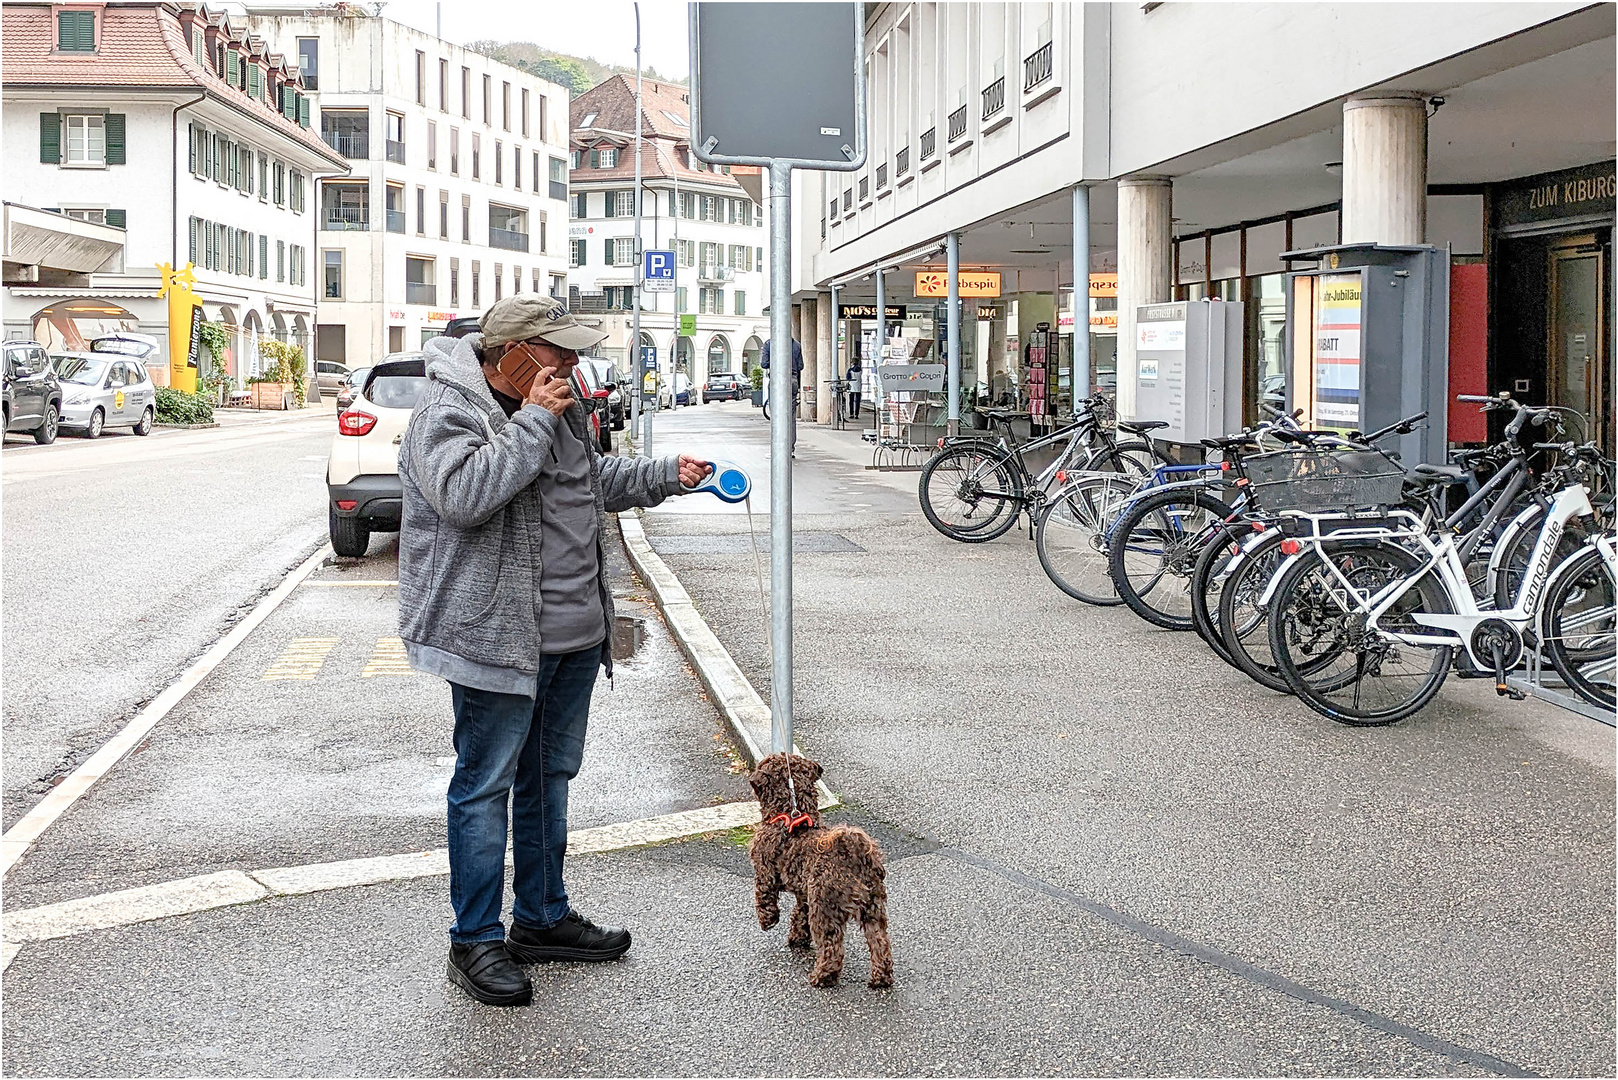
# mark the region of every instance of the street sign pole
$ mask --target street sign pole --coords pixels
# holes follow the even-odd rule
[[[633,295],[632,336],[630,348],[626,352],[636,370],[637,383],[631,396],[630,433],[636,433],[635,421],[640,417],[640,398],[644,382],[640,372],[640,319],[643,267],[641,232],[642,209],[641,138],[641,34],[639,4],[634,3],[636,31],[635,45],[636,65],[634,175],[634,233],[635,285]],[[643,455],[651,455],[651,420],[647,417],[644,443],[640,450]]]
[[[771,643],[772,647],[771,732],[772,751],[790,752],[793,745],[792,490],[792,429],[795,411],[782,403],[792,402],[793,357],[790,324],[791,165],[773,162],[769,170],[771,224],[771,363],[769,396],[778,405],[771,413]]]

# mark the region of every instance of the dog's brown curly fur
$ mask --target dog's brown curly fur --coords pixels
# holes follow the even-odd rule
[[[815,783],[823,773],[820,764],[800,756],[777,753],[762,760],[749,779],[761,805],[764,820],[748,846],[755,869],[757,915],[762,929],[771,930],[780,919],[779,892],[791,892],[797,900],[789,925],[788,945],[797,948],[815,947],[816,961],[808,981],[817,987],[835,984],[843,968],[845,924],[854,917],[860,920],[871,956],[870,988],[886,988],[893,984],[893,968],[887,928],[884,860],[879,846],[865,831],[851,826],[826,827],[818,823]],[[788,782],[789,768],[799,811],[813,813],[816,823],[789,831],[787,825],[770,820],[780,814],[792,815],[793,804]]]

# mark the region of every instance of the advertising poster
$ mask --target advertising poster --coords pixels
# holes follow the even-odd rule
[[[1317,282],[1314,317],[1314,422],[1321,426],[1348,429],[1360,426],[1362,284],[1361,273],[1355,273],[1322,275]]]

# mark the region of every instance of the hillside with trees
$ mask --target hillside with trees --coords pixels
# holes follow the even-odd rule
[[[634,74],[634,69],[628,66],[604,63],[588,57],[578,57],[545,49],[531,42],[499,42],[491,40],[469,42],[468,48],[538,76],[568,87],[572,96],[578,96],[616,74]],[[652,68],[642,68],[644,79],[684,85],[684,80],[669,79]]]

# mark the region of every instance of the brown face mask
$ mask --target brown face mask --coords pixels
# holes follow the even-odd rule
[[[521,396],[526,396],[543,368],[547,366],[535,347],[525,343],[519,343],[504,353],[496,365],[496,370],[508,380]]]

